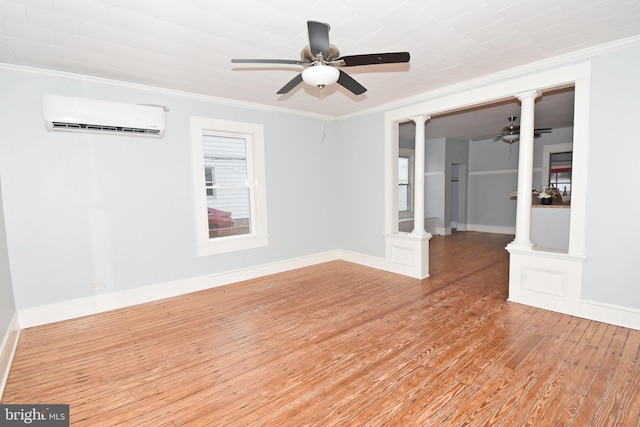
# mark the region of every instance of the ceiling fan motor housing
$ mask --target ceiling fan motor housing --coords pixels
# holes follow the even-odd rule
[[[317,55],[312,53],[310,46],[306,45],[301,51],[300,55],[302,62],[312,63],[318,60]],[[326,58],[322,57],[322,60],[327,61],[332,61],[340,57],[340,53],[337,47],[331,44],[329,46],[329,54]],[[321,52],[318,53],[321,54]]]

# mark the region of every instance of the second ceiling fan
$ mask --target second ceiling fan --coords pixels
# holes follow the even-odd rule
[[[520,136],[520,126],[515,124],[517,116],[509,116],[508,119],[510,123],[509,125],[503,128],[501,133],[474,138],[473,137],[472,141],[482,140],[485,139],[494,138],[494,142],[501,140],[509,144],[512,144],[518,141]],[[535,128],[534,131],[534,137],[536,138],[540,137],[544,133],[551,133],[552,128]]]
[[[322,88],[330,84],[337,83],[356,95],[363,94],[367,89],[346,73],[337,67],[345,67],[381,64],[404,63],[409,62],[410,58],[409,52],[401,52],[366,54],[345,56],[340,56],[339,50],[329,42],[329,24],[315,21],[307,21],[309,44],[301,50],[301,60],[273,59],[231,59],[232,63],[286,64],[306,66],[306,68],[281,88],[276,94],[286,94],[302,82]]]

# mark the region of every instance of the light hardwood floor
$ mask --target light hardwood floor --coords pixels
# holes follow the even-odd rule
[[[437,426],[488,425],[517,426],[638,426],[640,410],[640,332],[507,302],[508,253],[503,249],[511,237],[467,232],[431,239],[431,278],[422,281],[339,261],[283,273],[130,308],[23,330],[2,403],[68,403],[73,426],[145,425],[150,426],[302,426]]]

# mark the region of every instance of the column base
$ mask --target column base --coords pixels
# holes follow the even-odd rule
[[[425,234],[389,234],[385,236],[385,256],[386,260],[389,264],[389,270],[407,276],[422,279],[429,277],[429,241],[433,235],[425,231]]]
[[[506,249],[508,250],[512,249],[517,250],[531,251],[534,248],[534,244],[530,241],[519,242],[515,240],[513,241],[507,245]]]
[[[580,305],[583,265],[585,257],[574,256],[553,251],[535,250],[524,250],[508,246],[507,248],[510,254],[509,277],[509,295],[508,300],[514,302],[572,315],[580,315]]]

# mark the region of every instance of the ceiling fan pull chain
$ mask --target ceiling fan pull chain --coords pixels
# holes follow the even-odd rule
[[[324,108],[324,85],[320,86],[321,94],[321,133],[324,134],[325,119]]]

